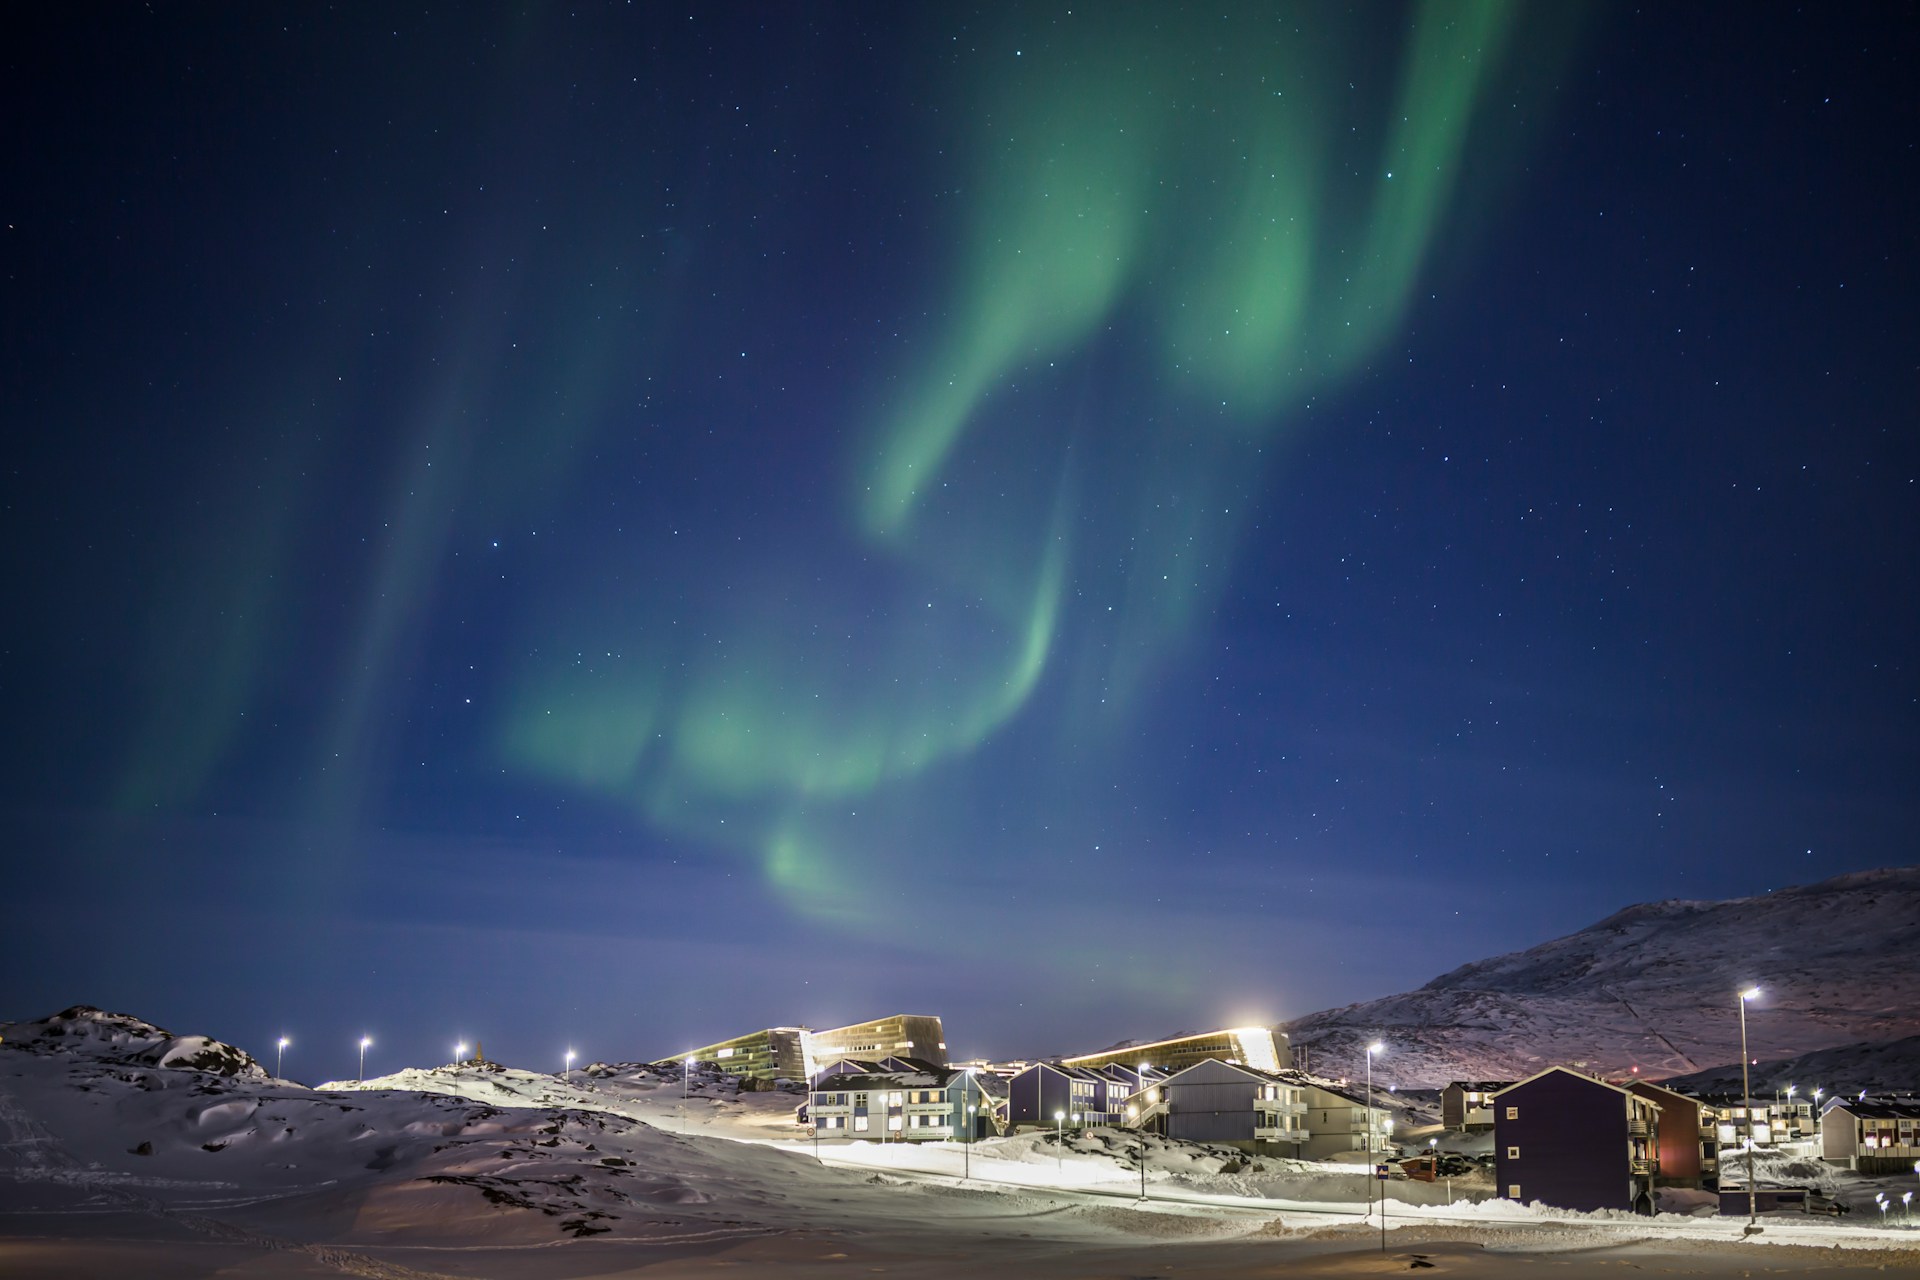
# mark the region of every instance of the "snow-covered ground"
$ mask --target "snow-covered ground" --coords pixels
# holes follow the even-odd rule
[[[1920,1270],[1920,1233],[1885,1229],[1857,1213],[1842,1221],[1770,1215],[1758,1240],[1741,1241],[1739,1220],[1570,1214],[1486,1198],[1486,1185],[1389,1182],[1384,1255],[1378,1211],[1365,1217],[1374,1183],[1349,1167],[1262,1158],[1102,1129],[1066,1137],[1036,1133],[961,1145],[813,1144],[794,1125],[795,1094],[743,1092],[725,1077],[679,1074],[646,1066],[599,1067],[558,1076],[465,1064],[311,1089],[271,1079],[243,1052],[113,1015],[84,1013],[0,1030],[0,1276],[501,1276],[682,1276],[726,1266],[820,1275],[1245,1275],[1407,1270],[1419,1254],[1438,1271],[1517,1277],[1551,1253],[1559,1275],[1613,1274],[1622,1263],[1692,1274],[1818,1273],[1835,1266]],[[1857,1201],[1868,1181],[1826,1171],[1834,1190]],[[1149,1200],[1139,1199],[1143,1148]],[[214,1070],[176,1065],[194,1057]]]

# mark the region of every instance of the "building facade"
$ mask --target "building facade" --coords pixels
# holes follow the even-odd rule
[[[1657,1185],[1709,1189],[1718,1187],[1718,1158],[1721,1144],[1720,1111],[1710,1103],[1651,1082],[1635,1080],[1626,1085],[1630,1091],[1659,1105],[1657,1139],[1659,1169],[1655,1179]]]
[[[807,1118],[822,1139],[917,1142],[979,1139],[995,1132],[1002,1103],[989,1090],[989,1082],[968,1071],[942,1067],[916,1071],[882,1071],[836,1074],[821,1078],[809,1096]]]
[[[1029,1065],[1007,1080],[1008,1120],[1012,1127],[1054,1127],[1058,1124],[1076,1128],[1125,1124],[1127,1100],[1138,1090],[1140,1074],[1107,1067],[1098,1071],[1043,1062]]]
[[[842,1058],[906,1057],[944,1066],[948,1060],[943,1024],[937,1015],[895,1015],[832,1029],[809,1032],[808,1051],[815,1067]]]
[[[1127,1122],[1177,1140],[1229,1145],[1251,1153],[1293,1157],[1302,1156],[1310,1139],[1306,1125],[1307,1106],[1301,1080],[1293,1074],[1263,1071],[1240,1064],[1211,1059],[1176,1072],[1159,1081],[1149,1083],[1127,1104]]]
[[[1262,1070],[1278,1071],[1292,1068],[1291,1045],[1285,1033],[1278,1033],[1267,1027],[1241,1027],[1140,1044],[1062,1059],[1063,1065],[1092,1069],[1115,1065],[1137,1070],[1144,1065],[1169,1074],[1210,1059],[1239,1063]]]
[[[807,1044],[808,1031],[798,1026],[760,1030],[728,1040],[686,1051],[673,1058],[660,1061],[677,1063],[688,1061],[711,1064],[730,1074],[762,1079],[806,1080],[812,1071]]]
[[[1842,1162],[1862,1174],[1896,1174],[1920,1170],[1920,1104],[1904,1101],[1882,1101],[1869,1098],[1842,1098],[1829,1101],[1821,1116],[1820,1131],[1822,1156],[1828,1161]]]
[[[1313,1160],[1351,1158],[1353,1152],[1388,1155],[1394,1150],[1391,1140],[1391,1115],[1386,1107],[1376,1104],[1369,1107],[1364,1089],[1312,1077],[1299,1077],[1302,1099],[1306,1107],[1305,1118],[1307,1140],[1299,1156]]]
[[[909,1058],[942,1066],[948,1061],[943,1026],[938,1015],[897,1015],[820,1031],[802,1027],[770,1028],[683,1052],[662,1062],[694,1061],[711,1064],[730,1074],[765,1079],[812,1080],[823,1068],[843,1059]]]
[[[1492,1128],[1493,1122],[1490,1099],[1494,1093],[1514,1083],[1513,1081],[1484,1082],[1469,1082],[1455,1081],[1448,1084],[1442,1091],[1442,1124],[1448,1130],[1458,1132],[1477,1132]]]
[[[1659,1170],[1658,1126],[1659,1104],[1625,1089],[1558,1065],[1499,1091],[1493,1097],[1497,1194],[1503,1198],[1577,1210],[1620,1209],[1651,1214],[1654,1179]]]

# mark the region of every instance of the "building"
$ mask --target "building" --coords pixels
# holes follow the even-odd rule
[[[762,1079],[805,1080],[812,1074],[813,1067],[807,1046],[808,1030],[800,1027],[780,1027],[756,1031],[728,1040],[690,1050],[661,1061],[710,1063],[730,1074]]]
[[[1131,1045],[1061,1060],[1065,1066],[1093,1069],[1114,1065],[1137,1069],[1146,1064],[1168,1074],[1210,1059],[1243,1064],[1262,1070],[1278,1071],[1292,1068],[1291,1048],[1286,1035],[1265,1027],[1242,1027]]]
[[[1822,1155],[1827,1161],[1844,1161],[1855,1171],[1865,1174],[1908,1173],[1920,1167],[1920,1104],[1910,1101],[1877,1100],[1870,1098],[1835,1098],[1824,1107],[1820,1127]]]
[[[1620,1209],[1651,1214],[1654,1179],[1658,1172],[1658,1103],[1623,1088],[1557,1065],[1493,1094],[1497,1194],[1504,1198],[1577,1210]]]
[[[896,1056],[912,1058],[944,1067],[948,1060],[943,1026],[939,1016],[898,1014],[875,1020],[809,1033],[809,1054],[816,1065],[847,1057],[866,1058]]]
[[[1815,1129],[1812,1106],[1808,1100],[1788,1097],[1769,1099],[1757,1096],[1751,1100],[1752,1120],[1752,1142],[1757,1149],[1812,1138]],[[1744,1144],[1747,1139],[1748,1102],[1739,1093],[1703,1094],[1701,1101],[1716,1110],[1722,1146]]]
[[[1289,1073],[1264,1071],[1241,1064],[1211,1059],[1176,1072],[1157,1082],[1151,1082],[1128,1103],[1128,1123],[1178,1140],[1229,1145],[1251,1153],[1298,1157],[1307,1146],[1306,1105],[1301,1078]]]
[[[1448,1084],[1442,1091],[1442,1122],[1445,1129],[1457,1132],[1477,1132],[1492,1128],[1493,1120],[1489,1100],[1494,1093],[1515,1083],[1511,1081],[1487,1082],[1471,1082],[1455,1081]]]
[[[1030,1065],[1007,1080],[1009,1126],[1017,1128],[1023,1126],[1052,1127],[1061,1124],[1076,1127],[1125,1124],[1127,1100],[1140,1088],[1141,1074],[1114,1067],[1095,1070],[1043,1062]]]
[[[1634,1080],[1625,1086],[1632,1092],[1659,1105],[1657,1140],[1659,1166],[1655,1185],[1693,1188],[1716,1189],[1718,1182],[1718,1156],[1722,1144],[1721,1109],[1707,1102],[1648,1081]]]
[[[1315,1160],[1338,1159],[1356,1152],[1384,1155],[1392,1151],[1390,1111],[1382,1105],[1369,1106],[1364,1089],[1315,1077],[1297,1076],[1306,1110],[1304,1119],[1307,1137],[1299,1158]]]
[[[691,1050],[660,1061],[678,1063],[688,1060],[711,1063],[729,1074],[765,1079],[784,1078],[799,1081],[814,1078],[822,1067],[846,1058],[877,1059],[898,1056],[943,1066],[948,1061],[943,1027],[939,1016],[904,1014],[822,1031],[801,1027],[770,1028]]]
[[[996,1132],[1004,1101],[993,1092],[999,1080],[956,1068],[933,1067],[923,1070],[860,1071],[823,1076],[810,1094],[806,1117],[821,1138],[881,1141],[971,1141]]]

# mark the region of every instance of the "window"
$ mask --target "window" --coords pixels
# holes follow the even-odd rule
[[[1519,1110],[1517,1106],[1508,1106],[1506,1110],[1505,1118],[1510,1121],[1518,1119],[1518,1114]]]
[[[1520,1158],[1520,1148],[1517,1146],[1508,1146],[1506,1154],[1508,1160],[1516,1160]]]
[[[889,1131],[898,1132],[901,1128],[902,1117],[896,1115],[888,1117],[888,1127]]]
[[[853,1130],[857,1132],[866,1132],[869,1128],[869,1118],[864,1115],[859,1115],[854,1118]]]
[[[888,1096],[887,1106],[901,1106],[903,1102],[903,1093],[899,1091],[891,1091]]]
[[[1507,1198],[1515,1200],[1520,1200],[1522,1195],[1520,1184],[1509,1184],[1507,1190]]]

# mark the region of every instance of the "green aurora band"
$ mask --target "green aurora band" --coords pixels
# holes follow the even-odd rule
[[[991,82],[961,88],[976,135],[960,255],[939,326],[875,417],[850,474],[847,557],[880,566],[889,608],[832,597],[812,565],[758,565],[699,605],[711,643],[672,645],[603,604],[575,615],[561,648],[608,658],[530,671],[500,740],[509,759],[537,776],[632,800],[652,823],[751,856],[792,907],[825,923],[908,939],[914,931],[845,891],[925,849],[961,763],[1009,726],[1053,678],[1078,722],[1119,716],[1218,596],[1265,452],[1315,397],[1354,375],[1401,326],[1472,148],[1492,145],[1476,124],[1515,45],[1516,12],[1501,3],[1429,3],[1414,10],[1396,70],[1369,65],[1371,43],[1318,7],[1252,7],[1219,23],[1167,23],[1145,8],[1054,28],[1043,45],[993,60]],[[1160,377],[1130,376],[1136,408],[1122,421],[1097,419],[1113,408],[1061,412],[1117,337],[1158,354]],[[1077,600],[1098,599],[1101,631],[1068,626]],[[658,602],[634,600],[631,619],[658,616]],[[1355,84],[1393,83],[1371,100]]]
[[[199,567],[155,576],[151,695],[117,787],[124,815],[191,804],[258,732],[278,654],[306,638],[318,710],[311,764],[292,780],[326,849],[345,849],[378,810],[422,674],[435,597],[490,584],[461,609],[512,607],[524,631],[504,675],[482,675],[490,767],[636,814],[679,846],[739,859],[801,917],[912,946],[924,942],[915,912],[876,909],[876,885],[962,883],[1002,900],[1076,875],[1058,836],[1153,782],[1120,758],[1146,703],[1231,581],[1236,546],[1287,438],[1401,332],[1424,277],[1462,257],[1508,167],[1579,22],[1558,6],[1434,3],[1346,11],[1262,4],[1177,16],[1161,5],[1118,6],[968,34],[969,54],[902,72],[963,135],[927,143],[924,172],[900,178],[949,218],[930,233],[952,256],[913,309],[928,318],[890,365],[844,395],[846,456],[823,502],[831,530],[664,555],[593,546],[533,601],[458,555],[504,529],[529,529],[571,500],[597,450],[633,448],[635,378],[672,398],[679,317],[699,279],[696,238],[641,223],[645,201],[586,209],[567,248],[485,220],[416,264],[376,232],[392,211],[364,208],[350,279],[322,285],[336,314],[377,314],[382,277],[463,282],[411,319],[432,337],[408,388],[381,380],[350,326],[300,351],[284,382],[320,390],[294,399],[236,374],[230,416],[262,426],[208,462],[209,492],[258,494],[208,511],[154,562]],[[374,509],[332,596],[293,589],[303,556],[335,556],[347,527],[314,506],[308,476],[326,468],[374,478]],[[539,190],[544,121],[506,112],[490,129]],[[326,457],[335,422],[375,423],[392,456]],[[1096,924],[1064,922],[1050,945],[1065,955],[1102,955]],[[488,101],[518,102],[512,77],[540,67],[534,41]],[[317,856],[302,861],[314,892],[346,892]],[[498,356],[545,322],[540,359]],[[1005,845],[976,851],[954,842],[998,825]],[[639,158],[628,177],[666,184],[666,163]]]

